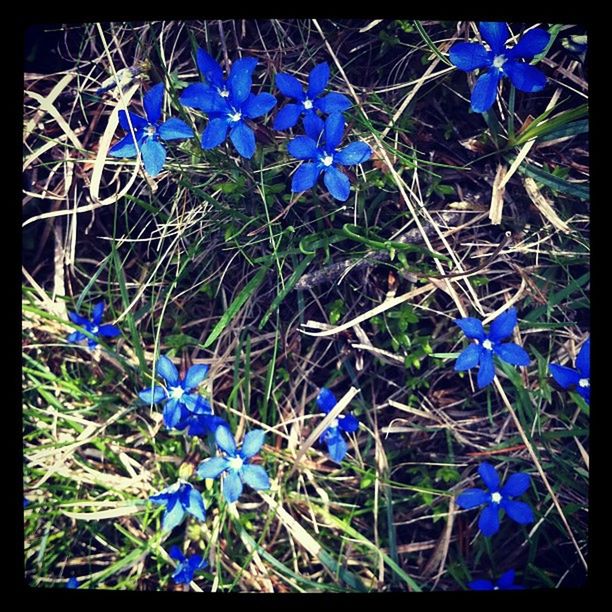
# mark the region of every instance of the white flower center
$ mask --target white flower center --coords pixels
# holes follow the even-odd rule
[[[578,381],[578,386],[584,388],[589,388],[590,386],[590,382],[589,378],[583,378]]]
[[[499,586],[495,586],[494,585],[493,590],[499,590]]]
[[[230,468],[237,471],[240,470],[243,464],[243,459],[239,456],[237,456],[230,459],[229,459],[228,463]]]
[[[313,107],[313,102],[309,99],[308,98],[304,100],[303,105],[306,110],[311,110]]]
[[[505,63],[506,63],[507,59],[502,53],[501,55],[494,56],[493,65],[496,68],[501,69]]]
[[[95,325],[93,327],[92,325],[90,332],[93,334],[97,334],[99,331],[99,327]],[[588,387],[588,384],[587,385]]]
[[[330,428],[337,428],[339,425],[339,421],[338,419],[334,419],[330,424]]]
[[[333,157],[330,155],[326,155],[322,157],[321,156],[320,160],[324,166],[331,166],[333,162]]]
[[[218,89],[219,95],[224,98],[225,98],[229,97],[230,93],[225,87],[222,89]]]
[[[233,122],[238,122],[242,117],[242,116],[241,112],[238,111],[233,113],[228,114],[228,118]]]
[[[491,341],[488,339],[487,339],[482,342],[483,349],[484,348],[490,351],[493,349],[493,345]]]
[[[499,504],[500,503],[502,499],[502,495],[498,492],[495,492],[491,494],[491,499],[492,503],[497,504]]]
[[[184,389],[182,387],[178,386],[176,387],[172,387],[170,390],[170,394],[169,394],[172,399],[177,399],[175,400],[181,399],[184,393]]]
[[[155,135],[157,130],[156,130],[155,126],[151,125],[147,125],[147,126],[144,131],[148,137],[151,137]]]

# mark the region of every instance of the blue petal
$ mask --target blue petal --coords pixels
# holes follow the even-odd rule
[[[493,59],[493,53],[485,49],[483,45],[479,43],[457,42],[450,48],[449,56],[450,62],[460,69],[468,72],[476,69],[490,66]]]
[[[511,569],[502,574],[498,580],[497,579],[496,585],[501,589],[507,589],[513,586],[514,581],[515,577],[515,570]]]
[[[206,512],[202,496],[200,492],[194,488],[190,486],[188,497],[188,501],[185,507],[186,511],[191,514],[200,521],[203,522],[206,520]]]
[[[471,509],[489,502],[490,500],[490,494],[486,491],[480,489],[472,488],[464,491],[457,497],[456,502],[459,507],[463,509]]]
[[[577,386],[576,390],[583,398],[587,403],[588,404],[590,404],[590,386],[586,387]]]
[[[200,72],[209,84],[216,87],[219,87],[223,85],[223,75],[221,67],[206,51],[199,47],[196,52],[196,62]]]
[[[185,516],[185,511],[182,506],[178,501],[179,500],[175,498],[169,505],[167,510],[164,513],[162,520],[162,530],[166,531],[170,531],[181,523]]]
[[[358,141],[360,142],[353,142],[339,152],[334,155],[334,161],[342,165],[349,166],[359,164],[369,160],[372,154],[372,150],[369,145],[364,142]]]
[[[476,82],[471,97],[471,107],[474,112],[483,113],[487,111],[493,104],[497,95],[497,87],[502,74],[498,69],[492,68],[480,76]]]
[[[311,188],[316,184],[320,171],[319,165],[312,163],[303,163],[295,172],[292,179],[291,191],[295,193],[305,191]]]
[[[185,560],[185,556],[184,555],[178,546],[174,545],[170,548],[169,552],[169,556],[174,559],[181,562]]]
[[[315,66],[310,73],[308,79],[308,86],[307,95],[311,100],[321,94],[327,85],[329,79],[330,71],[328,64],[324,62]]]
[[[326,441],[327,446],[330,457],[333,461],[337,463],[341,463],[346,454],[348,447],[347,443],[341,435],[336,436],[331,438]]]
[[[554,364],[550,364],[549,369],[554,379],[562,388],[567,389],[573,385],[577,385],[581,377],[579,373],[575,370],[564,366]]]
[[[331,114],[337,112],[343,112],[352,106],[351,100],[344,95],[334,92],[332,92],[321,98],[315,101],[315,107],[325,114]]]
[[[200,395],[194,394],[189,395],[183,395],[184,402],[190,411],[191,412],[198,415],[212,415],[212,409],[208,400]]]
[[[484,329],[480,320],[474,318],[468,317],[469,318],[458,319],[454,320],[454,323],[459,326],[467,337],[471,339],[476,339],[482,342],[485,338],[485,334]]]
[[[237,471],[229,470],[226,474],[222,486],[224,497],[228,503],[232,503],[238,500],[242,492],[243,487],[242,482]],[[224,428],[219,428],[218,431]]]
[[[324,172],[324,182],[331,195],[336,199],[340,201],[345,201],[349,198],[350,192],[350,181],[346,175],[333,166],[328,166]]]
[[[529,487],[530,483],[530,476],[526,473],[515,473],[510,476],[502,488],[501,493],[503,497],[515,497],[523,495]]]
[[[359,420],[351,414],[347,414],[345,415],[341,415],[338,417],[338,421],[340,429],[347,433],[352,433],[358,430],[360,426]]]
[[[479,22],[479,30],[483,38],[491,47],[495,55],[503,54],[505,51],[505,43],[508,39],[510,34],[507,24],[504,22]]]
[[[218,447],[231,456],[236,456],[236,446],[235,441],[231,432],[229,428],[223,427],[218,427],[215,433],[215,439]]]
[[[205,478],[212,479],[216,478],[225,470],[229,468],[229,464],[227,459],[223,457],[214,457],[205,460],[200,464],[197,470],[197,473],[200,478]]]
[[[190,567],[194,571],[205,568],[208,564],[206,560],[198,554],[193,554],[187,561]]]
[[[304,128],[307,136],[311,138],[316,142],[319,143],[321,138],[322,132],[324,131],[325,125],[323,121],[316,113],[312,112],[308,112],[304,117],[303,122]]]
[[[494,586],[492,581],[483,579],[478,579],[474,581],[469,582],[467,586],[472,590],[481,591],[486,591],[493,590]]]
[[[285,130],[295,126],[303,109],[301,105],[293,104],[288,104],[276,114],[273,124],[273,128],[276,130]]]
[[[76,324],[82,327],[85,327],[87,323],[89,323],[88,319],[79,315],[76,313],[69,311],[68,314],[69,319]]]
[[[170,359],[166,355],[161,355],[158,360],[155,367],[156,373],[162,377],[166,381],[168,385],[174,387],[179,384],[179,374],[176,368]]]
[[[250,119],[254,119],[266,114],[275,106],[277,101],[275,97],[268,93],[261,93],[257,95],[251,95],[243,106],[242,109],[244,114]]]
[[[337,400],[333,392],[324,386],[319,392],[316,399],[316,403],[323,412],[327,414],[337,404]]]
[[[92,312],[92,321],[95,326],[99,325],[102,319],[104,311],[104,302],[101,301],[96,303],[93,307]]]
[[[477,344],[471,344],[461,352],[455,364],[454,371],[463,371],[468,370],[474,367],[479,363],[482,350],[482,347]]]
[[[69,579],[68,580],[66,584],[66,588],[71,589],[76,589],[79,587],[79,583],[78,579],[73,576]]]
[[[226,113],[230,110],[225,99],[219,95],[217,91],[208,87],[202,83],[195,83],[187,87],[179,98],[179,100],[182,105],[198,109],[206,113]]]
[[[546,86],[546,76],[537,68],[528,64],[509,60],[503,65],[503,72],[507,75],[514,86],[521,91],[531,93],[540,91]]]
[[[298,136],[288,143],[288,152],[294,157],[299,160],[316,159],[319,153],[315,141],[311,138],[307,136]]]
[[[215,118],[210,120],[202,135],[201,144],[202,149],[211,149],[221,144],[226,139],[228,127],[228,122],[226,118]]]
[[[496,469],[490,464],[486,462],[483,462],[479,465],[478,472],[486,486],[491,492],[495,492],[499,491],[500,484],[500,480],[499,475]]]
[[[149,123],[156,124],[161,118],[162,108],[164,93],[164,83],[159,83],[153,87],[144,95],[143,102],[145,113]]]
[[[149,404],[156,403],[166,398],[167,396],[166,390],[162,387],[158,386],[153,386],[155,387],[145,389],[138,394],[141,400]]]
[[[243,465],[240,471],[240,475],[244,483],[245,483],[255,490],[266,490],[270,488],[270,483],[269,478],[265,470],[262,466],[250,464],[243,464]]]
[[[325,120],[325,138],[326,148],[330,151],[337,148],[341,141],[344,133],[345,124],[344,117],[341,113],[333,113]]]
[[[144,142],[141,148],[141,152],[144,165],[146,171],[149,176],[153,177],[157,176],[163,167],[166,156],[166,151],[162,144],[151,138]]]
[[[576,361],[576,366],[582,376],[587,378],[590,377],[590,337],[584,343],[581,348],[578,354]]]
[[[203,421],[206,429],[207,433],[215,433],[218,427],[224,427],[229,429],[229,425],[226,420],[217,416],[211,415],[206,417]]]
[[[82,332],[76,331],[68,335],[67,340],[67,342],[73,343],[77,343],[85,339],[86,337]]]
[[[108,152],[109,155],[115,157],[123,157],[128,158],[135,157],[137,153],[135,142],[131,134],[128,134],[114,145]]]
[[[302,102],[305,98],[303,88],[299,81],[294,77],[288,74],[282,73],[277,73],[275,79],[276,87],[286,96]]]
[[[121,334],[121,330],[113,324],[109,324],[99,326],[99,334],[106,337],[115,337]]]
[[[499,506],[495,504],[488,504],[481,512],[478,525],[480,530],[485,537],[489,537],[495,534],[499,529]]]
[[[175,570],[172,576],[175,584],[187,584],[191,582],[193,578],[193,572],[187,563],[180,563]]]
[[[492,351],[482,350],[481,352],[480,365],[477,377],[478,388],[481,389],[492,383],[495,376],[495,369],[493,360]]]
[[[164,406],[163,414],[163,418],[165,426],[170,429],[175,428],[180,421],[183,415],[182,414],[181,406],[180,402],[176,399],[170,399]]]
[[[239,121],[230,129],[230,138],[235,148],[239,154],[249,160],[254,155],[256,148],[255,136],[252,129],[243,121]]]
[[[502,500],[501,505],[504,509],[510,518],[520,524],[526,524],[533,523],[535,519],[532,510],[527,503],[511,500]]]
[[[209,369],[209,365],[192,365],[188,370],[186,374],[183,386],[186,391],[193,389],[199,385],[206,377]]]
[[[252,71],[257,61],[251,58],[245,58],[242,60],[237,60],[232,66],[227,83],[231,94],[232,99],[237,105],[241,105],[248,97],[250,93],[252,85]]]
[[[235,60],[232,64],[230,72],[230,78],[232,73],[239,72],[245,72],[249,74],[252,74],[258,62],[257,59],[250,57],[246,57]]]
[[[494,345],[494,352],[504,361],[512,365],[527,366],[530,362],[529,354],[521,347],[513,343],[505,343],[505,344]]]
[[[240,455],[244,458],[248,458],[258,453],[264,443],[265,433],[262,429],[257,429],[249,432],[245,435],[241,449]]]
[[[158,127],[158,135],[164,140],[171,140],[191,138],[194,134],[192,128],[179,118],[171,118]]]
[[[127,117],[128,113],[132,124],[132,127],[135,132],[142,128],[146,127],[148,123],[146,119],[130,111],[129,110],[127,114],[125,110],[120,110],[118,114],[119,124],[125,131],[130,132],[130,125]]]
[[[535,28],[523,35],[515,47],[505,53],[507,59],[531,59],[542,52],[546,47],[550,39],[550,35],[546,30],[539,28]]]

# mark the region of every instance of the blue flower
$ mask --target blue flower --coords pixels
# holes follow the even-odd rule
[[[194,135],[192,129],[183,121],[177,118],[170,118],[160,125],[164,92],[164,86],[162,82],[153,87],[144,95],[143,102],[146,119],[129,111],[129,116],[134,132],[134,138],[131,132],[126,111],[119,111],[119,122],[121,127],[129,133],[109,150],[109,155],[116,157],[136,157],[138,148],[141,153],[145,169],[149,176],[154,177],[160,173],[166,158],[166,151],[160,140],[168,141],[180,139],[190,138]]]
[[[196,388],[206,377],[208,370],[208,365],[194,365],[189,368],[184,378],[180,377],[176,368],[169,358],[163,355],[158,359],[155,370],[165,381],[167,387],[155,386],[145,389],[138,394],[143,401],[150,404],[162,401],[165,402],[163,415],[164,423],[168,428],[176,428],[179,423],[185,420],[187,416],[182,412],[186,409],[196,414],[212,414],[209,403],[196,394],[188,393]],[[187,426],[186,423],[181,429]]]
[[[493,359],[494,354],[509,364],[525,366],[529,364],[530,358],[523,348],[511,342],[504,343],[500,342],[509,336],[517,323],[517,316],[515,307],[501,313],[492,323],[489,335],[485,333],[482,323],[477,319],[468,317],[454,321],[463,331],[468,338],[474,339],[475,343],[467,347],[459,356],[455,365],[455,371],[464,371],[479,365],[477,383],[479,388],[485,387],[493,381],[495,374],[495,369]]]
[[[227,80],[223,80],[221,67],[203,49],[198,49],[197,62],[201,72],[206,79],[206,83],[197,83],[189,86],[181,96],[180,101],[183,105],[198,109],[208,114],[209,122],[201,137],[201,147],[205,150],[217,147],[226,140],[228,131],[231,140],[237,152],[242,156],[249,159],[254,155],[256,149],[255,136],[245,119],[255,119],[268,113],[276,104],[276,98],[269,93],[251,94],[252,74],[257,62],[254,58],[242,58],[234,62]]]
[[[71,589],[75,589],[79,588],[79,582],[74,576],[69,579],[68,580],[66,584],[66,588]]]
[[[450,50],[449,57],[451,62],[460,69],[468,72],[478,69],[487,68],[478,78],[472,92],[471,107],[474,112],[483,113],[491,107],[496,97],[498,84],[503,76],[507,76],[515,87],[524,92],[531,93],[541,91],[546,83],[546,77],[540,70],[520,60],[530,60],[545,49],[550,39],[549,33],[539,27],[528,31],[512,49],[506,49],[505,44],[510,35],[507,24],[502,22],[479,22],[479,29],[482,37],[489,45],[492,50],[487,50],[481,43],[457,42]]]
[[[172,558],[178,561],[178,563],[172,577],[176,585],[177,584],[187,584],[192,581],[196,571],[206,568],[208,565],[207,561],[200,555],[196,554],[186,557],[176,545],[173,545],[170,550],[169,553]]]
[[[549,368],[554,379],[562,388],[567,389],[571,387],[575,387],[576,391],[583,397],[588,404],[590,404],[590,338],[585,341],[576,358],[576,370],[563,366],[550,363]]]
[[[193,412],[183,404],[179,404],[180,417],[174,428],[178,430],[186,430],[187,435],[194,436],[204,436],[211,433],[214,433],[217,427],[222,426],[229,427],[228,423],[223,418],[215,416],[208,400],[201,396],[196,396],[196,406]]]
[[[103,315],[105,306],[103,302],[98,302],[93,306],[92,319],[91,321],[73,312],[68,311],[68,316],[72,322],[82,327],[95,338],[88,338],[86,335],[79,331],[72,332],[67,338],[67,342],[77,343],[87,338],[88,342],[88,347],[93,348],[97,346],[100,336],[107,337],[115,337],[121,333],[120,329],[114,325],[109,324],[101,325]]]
[[[218,427],[215,432],[215,439],[218,447],[224,452],[226,456],[209,458],[202,462],[198,468],[197,472],[200,477],[213,479],[226,472],[223,482],[223,494],[228,503],[236,502],[242,492],[244,482],[255,490],[265,490],[270,488],[269,478],[264,468],[246,461],[257,453],[263,444],[265,433],[259,429],[250,431],[245,435],[241,449],[238,451],[233,437],[228,427]]]
[[[332,92],[322,98],[321,95],[328,83],[330,71],[327,63],[322,63],[315,66],[308,76],[308,86],[305,92],[299,81],[293,76],[280,72],[276,76],[276,86],[286,96],[295,100],[297,104],[290,103],[284,106],[275,117],[273,128],[277,130],[285,130],[295,126],[301,114],[315,114],[317,110],[326,114],[345,111],[351,106],[351,101],[344,95]]]
[[[517,473],[510,476],[504,486],[500,488],[500,481],[498,473],[493,466],[483,461],[479,467],[478,471],[489,491],[474,488],[468,489],[458,496],[456,501],[459,508],[470,509],[486,504],[479,518],[479,528],[485,537],[489,537],[495,534],[499,529],[499,514],[503,508],[509,517],[520,524],[528,524],[534,522],[533,512],[528,504],[510,499],[524,494],[528,489],[530,482],[530,476],[525,473]]]
[[[204,522],[206,517],[205,512],[205,508],[202,496],[190,483],[179,480],[177,482],[156,494],[148,497],[153,503],[166,505],[166,509],[162,518],[162,529],[165,531],[170,531],[181,523],[184,519],[187,513],[191,514],[200,521]]]
[[[333,461],[340,463],[346,454],[348,447],[346,442],[340,432],[351,433],[357,431],[360,425],[359,420],[350,413],[348,414],[340,415],[334,420],[329,428],[324,431],[320,438],[327,446],[330,457]],[[333,392],[324,387],[320,391],[316,400],[317,404],[322,411],[324,415],[328,414],[338,402]]]
[[[301,192],[312,188],[316,183],[320,174],[324,173],[324,182],[331,195],[337,200],[346,201],[350,193],[350,183],[348,177],[337,166],[349,166],[362,163],[370,159],[372,152],[371,148],[364,142],[353,142],[338,152],[337,150],[343,136],[345,125],[344,117],[340,112],[330,114],[325,123],[315,114],[306,115],[304,119],[304,125],[307,135],[296,137],[288,143],[288,151],[294,157],[300,160],[310,160],[299,167],[293,176],[291,188],[292,192]]]
[[[481,591],[502,590],[524,590],[525,586],[514,584],[515,574],[515,570],[511,569],[501,575],[499,579],[494,584],[492,581],[484,579],[478,579],[468,583],[468,587],[473,590]]]

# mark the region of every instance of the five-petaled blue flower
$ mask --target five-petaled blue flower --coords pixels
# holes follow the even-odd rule
[[[310,160],[300,166],[293,175],[291,192],[300,192],[310,189],[315,185],[320,174],[324,173],[324,182],[331,195],[339,201],[346,201],[350,193],[350,183],[348,177],[337,166],[349,166],[362,163],[370,159],[372,151],[369,145],[361,141],[352,143],[341,150],[336,151],[344,135],[345,122],[342,113],[337,112],[330,115],[324,122],[315,114],[307,115],[304,119],[305,136],[299,136],[290,141],[288,145],[288,151],[294,157],[300,160]]]
[[[184,408],[196,414],[211,414],[211,409],[209,404],[196,394],[188,393],[199,385],[205,378],[209,369],[207,365],[194,365],[189,368],[184,378],[180,378],[178,371],[170,359],[163,355],[158,359],[155,370],[166,382],[167,387],[155,386],[145,389],[138,394],[141,399],[149,404],[164,401],[165,403],[163,415],[164,423],[168,428],[178,428],[178,424],[185,420]],[[181,430],[188,425],[185,423]]]
[[[265,434],[263,430],[256,429],[249,432],[245,435],[241,449],[237,450],[236,443],[228,427],[220,426],[215,430],[215,439],[218,446],[227,456],[210,458],[203,461],[198,468],[197,472],[200,477],[213,479],[218,477],[221,473],[226,472],[223,482],[223,494],[228,503],[234,503],[242,493],[243,483],[245,483],[255,490],[265,490],[270,488],[269,478],[264,468],[258,465],[251,464],[246,461],[257,453],[263,444]]]
[[[576,370],[568,367],[554,364],[550,364],[549,368],[555,380],[562,388],[567,389],[571,387],[575,387],[576,391],[583,397],[588,404],[590,404],[590,338],[585,341],[576,358]]]
[[[548,32],[539,28],[532,29],[522,36],[518,43],[511,49],[506,48],[505,43],[511,35],[505,22],[479,22],[479,30],[482,37],[492,49],[488,51],[481,43],[459,42],[454,44],[449,53],[450,61],[460,69],[468,72],[478,69],[488,69],[478,77],[471,96],[471,107],[474,112],[483,113],[491,107],[496,97],[498,84],[504,75],[508,77],[513,85],[519,90],[530,93],[537,92],[543,89],[546,83],[546,77],[540,70],[520,60],[530,60],[544,50],[549,42],[550,36]]]
[[[105,306],[103,302],[98,302],[93,306],[92,317],[91,321],[73,312],[68,311],[68,316],[72,322],[82,327],[94,337],[94,338],[89,338],[83,333],[79,331],[74,331],[67,337],[67,341],[73,343],[77,343],[87,338],[89,348],[95,348],[98,344],[96,338],[105,337],[115,337],[121,334],[121,330],[114,325],[109,324],[101,325],[103,315]]]
[[[129,115],[134,133],[133,137],[128,122],[128,114],[124,111],[119,111],[119,123],[124,130],[128,131],[127,135],[109,150],[109,155],[116,157],[136,157],[138,148],[141,154],[145,169],[149,176],[154,177],[159,174],[165,162],[166,156],[166,151],[159,139],[167,141],[193,137],[193,130],[183,121],[177,118],[170,118],[163,123],[159,124],[161,118],[164,93],[164,83],[159,83],[150,89],[143,97],[143,103],[146,119],[129,111]]]
[[[494,584],[491,580],[483,579],[479,579],[472,581],[467,585],[470,589],[480,591],[503,590],[524,590],[525,586],[514,584],[515,574],[515,570],[511,569],[502,574]]]
[[[335,462],[340,463],[344,457],[348,448],[347,444],[340,432],[352,433],[358,430],[360,425],[359,420],[350,413],[343,415],[339,415],[332,423],[329,428],[324,431],[320,438],[320,440],[326,443],[330,457]],[[323,387],[320,391],[316,399],[317,404],[324,414],[328,414],[338,402],[335,396],[328,388]]]
[[[169,555],[178,562],[175,570],[172,576],[175,584],[189,584],[193,579],[195,572],[205,568],[209,565],[207,562],[200,554],[194,554],[186,557],[176,545],[173,545],[169,551]]]
[[[164,514],[162,518],[162,529],[165,531],[170,531],[182,522],[187,513],[191,514],[200,521],[204,523],[206,516],[204,503],[201,493],[194,488],[190,483],[179,480],[177,482],[156,494],[149,497],[149,500],[157,504],[162,504],[166,506]]]
[[[71,589],[75,589],[79,588],[79,581],[74,576],[70,578],[69,578],[66,584],[66,588]]]
[[[459,356],[455,365],[455,371],[464,371],[479,365],[477,383],[479,388],[485,387],[493,381],[495,374],[495,369],[493,359],[494,354],[509,364],[525,366],[529,364],[530,359],[526,351],[521,347],[512,342],[502,343],[501,341],[509,336],[517,323],[516,308],[510,308],[498,316],[491,324],[490,333],[486,334],[480,320],[471,317],[460,319],[454,321],[463,331],[468,338],[474,339],[475,343],[467,347]]]
[[[496,470],[491,464],[484,462],[479,465],[478,471],[489,491],[475,488],[464,491],[457,498],[456,502],[459,507],[465,509],[470,509],[486,504],[479,518],[479,530],[487,537],[494,535],[499,529],[499,514],[503,508],[509,517],[520,524],[528,524],[534,522],[533,512],[528,504],[510,499],[524,494],[528,489],[530,482],[530,476],[525,473],[517,473],[510,476],[504,486],[500,488],[500,479]]]
[[[254,155],[256,148],[255,136],[245,119],[255,119],[268,113],[276,104],[276,98],[269,93],[251,94],[252,74],[257,62],[254,58],[244,58],[234,61],[227,80],[223,80],[221,67],[210,55],[201,49],[197,49],[197,65],[207,82],[189,85],[180,97],[180,101],[183,105],[198,109],[208,114],[209,122],[201,137],[201,147],[206,150],[216,147],[225,141],[229,130],[230,138],[237,152],[245,158],[250,158]]]
[[[301,115],[315,114],[317,110],[325,114],[346,111],[351,105],[350,100],[342,94],[332,92],[323,97],[321,95],[329,80],[330,71],[327,63],[322,63],[315,66],[308,76],[308,86],[305,92],[299,81],[293,76],[280,72],[276,76],[276,86],[286,96],[294,99],[297,103],[291,103],[284,106],[275,117],[273,128],[277,130],[285,130],[295,126]]]

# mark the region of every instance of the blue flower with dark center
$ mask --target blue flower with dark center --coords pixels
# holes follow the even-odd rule
[[[544,50],[549,42],[550,36],[548,32],[540,28],[533,29],[524,34],[516,45],[509,49],[504,46],[510,35],[507,24],[503,22],[479,22],[479,29],[481,36],[491,46],[489,51],[481,43],[459,42],[454,44],[449,53],[449,60],[460,69],[468,72],[478,69],[488,69],[478,77],[471,96],[471,107],[474,112],[483,113],[491,107],[496,97],[498,85],[504,74],[518,90],[529,93],[541,91],[546,83],[546,77],[540,70],[520,60],[530,60]]]
[[[549,368],[554,379],[564,390],[573,387],[584,399],[590,405],[590,338],[585,341],[576,358],[576,369],[571,368],[555,364],[550,364]]]
[[[207,365],[193,365],[188,369],[184,379],[180,377],[176,368],[169,358],[162,355],[157,362],[155,370],[165,381],[166,387],[156,385],[139,392],[140,399],[149,404],[161,402],[165,403],[163,414],[164,424],[169,428],[177,428],[178,424],[186,418],[182,409],[186,409],[196,414],[211,414],[211,409],[209,403],[199,396],[190,392],[198,386],[205,378],[209,369]]]
[[[181,524],[187,514],[191,514],[200,521],[204,522],[206,517],[204,504],[202,496],[190,483],[179,480],[177,482],[156,494],[148,497],[153,503],[165,505],[166,507],[162,520],[162,529],[165,531],[170,531],[175,527]]]
[[[204,50],[198,49],[197,62],[201,72],[206,79],[206,83],[198,83],[188,86],[179,100],[183,105],[198,109],[208,114],[209,122],[201,137],[201,147],[205,150],[215,148],[225,141],[228,133],[237,152],[242,156],[249,159],[254,155],[256,149],[255,134],[245,120],[258,118],[269,112],[276,105],[276,98],[269,93],[251,94],[252,74],[257,62],[254,58],[242,58],[234,62],[227,80],[223,80],[221,67]]]
[[[515,570],[511,569],[501,575],[499,579],[494,583],[490,580],[482,579],[478,579],[471,582],[467,585],[470,589],[480,591],[511,590],[524,590],[525,586],[514,584],[515,574]]]
[[[224,452],[225,456],[209,458],[203,461],[198,468],[197,472],[200,478],[216,478],[225,472],[223,483],[223,494],[228,503],[236,502],[242,493],[244,483],[256,490],[265,490],[270,488],[270,483],[268,475],[263,467],[249,463],[249,459],[258,453],[263,443],[265,434],[263,430],[252,430],[245,435],[241,449],[237,451],[237,445],[228,427],[217,427],[215,434],[215,439],[218,447]]]
[[[295,126],[301,115],[315,114],[317,110],[325,114],[346,111],[351,105],[351,101],[344,95],[333,92],[321,97],[329,79],[330,71],[327,63],[322,63],[315,66],[308,76],[308,86],[305,92],[299,81],[293,76],[280,72],[276,76],[276,86],[286,96],[297,101],[286,105],[277,113],[272,127],[277,130],[285,130]]]
[[[74,576],[70,578],[69,578],[66,584],[66,588],[71,589],[75,589],[79,588],[79,581]]]
[[[175,584],[187,584],[191,582],[196,572],[205,568],[209,565],[207,562],[200,554],[194,554],[186,557],[178,547],[179,546],[173,545],[169,551],[169,555],[178,562],[175,570],[172,576]]]
[[[165,162],[166,156],[166,150],[160,140],[169,141],[190,138],[194,135],[192,129],[183,121],[177,118],[170,118],[160,125],[164,92],[164,83],[159,83],[150,89],[143,97],[143,102],[145,117],[140,116],[130,111],[129,116],[134,132],[133,137],[128,120],[128,114],[124,111],[119,111],[119,122],[121,127],[129,133],[109,150],[110,156],[131,158],[137,156],[137,149],[140,150],[146,173],[153,178],[159,174]]]
[[[346,201],[350,193],[350,183],[348,177],[339,170],[339,166],[349,166],[362,163],[371,158],[372,151],[369,145],[361,141],[352,143],[339,151],[337,149],[343,137],[345,125],[344,117],[340,112],[330,114],[324,123],[316,114],[309,114],[304,118],[305,136],[299,136],[290,141],[288,145],[288,151],[294,157],[300,160],[310,160],[300,166],[293,175],[291,190],[295,192],[302,192],[311,188],[315,185],[322,172],[324,176],[324,182],[331,195],[339,201]]]
[[[360,424],[357,418],[350,413],[342,415],[339,415],[323,433],[319,439],[327,445],[330,458],[337,463],[341,463],[347,451],[348,446],[341,432],[348,433],[353,433],[359,429]],[[316,403],[325,415],[331,411],[337,403],[335,395],[327,388],[323,387],[320,391],[316,399]]]
[[[477,383],[479,388],[485,387],[493,381],[495,374],[495,368],[492,355],[496,355],[508,364],[524,366],[529,364],[530,358],[524,349],[516,344],[510,342],[502,343],[501,341],[511,335],[513,329],[517,323],[516,308],[511,308],[499,315],[491,324],[490,333],[486,334],[480,320],[471,317],[460,319],[454,321],[463,331],[468,338],[474,339],[475,343],[467,347],[459,356],[455,365],[455,371],[464,371],[479,365]]]
[[[458,506],[463,509],[471,509],[485,504],[479,519],[479,528],[485,537],[489,537],[495,534],[499,529],[499,517],[501,510],[505,510],[509,517],[520,524],[528,524],[534,522],[534,515],[529,505],[523,502],[516,501],[511,498],[523,495],[528,489],[530,482],[530,476],[525,473],[517,473],[510,476],[504,486],[500,488],[500,478],[494,467],[488,463],[484,462],[479,465],[478,471],[489,491],[475,488],[466,490],[458,496],[456,501]]]
[[[92,317],[91,321],[73,312],[67,312],[70,320],[84,329],[91,334],[95,338],[89,338],[83,333],[79,331],[72,332],[67,338],[67,342],[76,343],[81,342],[87,338],[89,348],[95,348],[98,344],[97,340],[101,337],[115,337],[121,334],[121,330],[114,325],[109,324],[101,325],[103,315],[105,306],[103,302],[98,302],[93,306]]]

